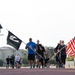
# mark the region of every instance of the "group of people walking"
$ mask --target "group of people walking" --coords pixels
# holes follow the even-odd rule
[[[30,66],[31,69],[33,67],[34,69],[34,65],[36,61],[36,67],[39,67],[39,69],[41,64],[42,68],[45,67],[46,67],[51,63],[49,61],[50,57],[50,53],[48,51],[50,50],[45,49],[43,45],[42,47],[42,44],[39,43],[39,40],[37,40],[37,43],[34,43],[32,40],[32,38],[30,38],[28,43],[26,45],[25,49],[28,49],[28,59]],[[56,68],[61,68],[59,67],[64,68],[65,68],[66,54],[66,45],[65,45],[63,40],[60,40],[60,41],[56,47],[55,46],[54,51],[56,62]],[[36,50],[36,51],[35,52],[35,50]],[[47,51],[46,52],[46,50],[47,50]],[[36,59],[36,60],[35,61],[35,59]]]
[[[29,38],[29,41],[26,45],[25,49],[29,50],[28,51],[28,61],[31,69],[32,68],[36,68],[34,67],[39,68],[49,67],[48,68],[50,67],[50,61],[51,55],[49,54],[51,54],[47,47],[45,48],[42,44],[41,45],[39,40],[37,40],[35,44],[32,40],[32,38]],[[56,62],[56,68],[65,68],[66,54],[66,45],[65,45],[63,40],[60,40],[60,41],[54,49],[54,51]],[[6,60],[7,62],[7,67],[9,67],[9,63],[10,63],[12,68],[14,68],[14,64],[15,66],[14,61],[16,64],[16,68],[20,68],[21,66],[21,62],[22,64],[21,59],[22,59],[19,55],[18,53],[16,56],[12,55],[10,60],[9,56]]]
[[[21,62],[22,64],[21,59],[22,59],[18,53],[15,57],[14,54],[11,54],[13,55],[9,57],[9,55],[6,59],[6,63],[7,62],[6,68],[10,68],[8,67],[15,68],[13,67],[20,68],[21,66]]]

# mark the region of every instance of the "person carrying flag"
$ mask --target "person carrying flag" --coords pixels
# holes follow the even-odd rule
[[[61,68],[59,67],[65,68],[66,56],[66,45],[65,45],[63,40],[60,40],[60,44],[59,42],[58,44],[54,50],[54,51],[56,54],[56,68]]]
[[[60,43],[61,45],[61,39],[60,41],[54,49],[54,51],[56,62],[56,68],[59,68],[59,62],[60,64],[59,60],[60,62],[59,57],[59,52],[58,54]]]
[[[37,40],[37,44],[36,44],[36,51],[38,54],[36,54],[36,63],[38,68],[39,67],[40,68],[40,65],[42,65],[42,69],[44,67],[44,59],[46,59],[44,58],[44,52],[45,52],[45,49],[44,46],[42,46],[42,44],[39,43],[41,41]],[[38,55],[38,54],[40,54]],[[39,56],[40,55],[40,56]]]
[[[36,45],[33,41],[32,43],[32,38],[29,38],[29,41],[26,45],[25,49],[28,49],[28,59],[30,66],[30,68],[34,68],[35,60],[35,56],[36,52],[35,54]]]
[[[60,56],[61,58],[62,68],[65,68],[66,58],[66,54],[67,56],[66,51],[66,47],[68,46],[65,45],[63,39],[60,44],[59,48],[60,54],[61,52]],[[60,51],[60,50],[61,50],[62,51]]]

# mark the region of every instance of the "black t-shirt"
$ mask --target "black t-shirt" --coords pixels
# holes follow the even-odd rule
[[[60,45],[59,48],[60,51],[61,49],[61,55],[66,55],[66,45]]]
[[[36,44],[36,52],[42,56],[44,56],[45,49],[44,48],[41,44]]]
[[[10,62],[10,58],[6,58],[7,64],[11,63]]]
[[[62,45],[58,44],[54,50],[57,54],[58,50],[62,50],[58,53],[58,56],[61,51],[61,55],[66,55],[66,45]]]
[[[54,50],[55,53],[57,53],[59,49],[60,45],[59,43]]]

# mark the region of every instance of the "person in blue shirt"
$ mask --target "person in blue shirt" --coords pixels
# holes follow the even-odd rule
[[[28,49],[28,59],[30,66],[31,69],[33,67],[34,68],[35,61],[35,57],[36,51],[35,53],[36,45],[33,41],[32,43],[32,38],[29,38],[29,41],[26,45],[25,49]]]

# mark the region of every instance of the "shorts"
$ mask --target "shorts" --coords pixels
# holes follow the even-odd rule
[[[33,60],[34,62],[35,58],[35,54],[28,54],[28,60]]]
[[[38,55],[36,55],[36,59],[40,59],[42,58]]]

